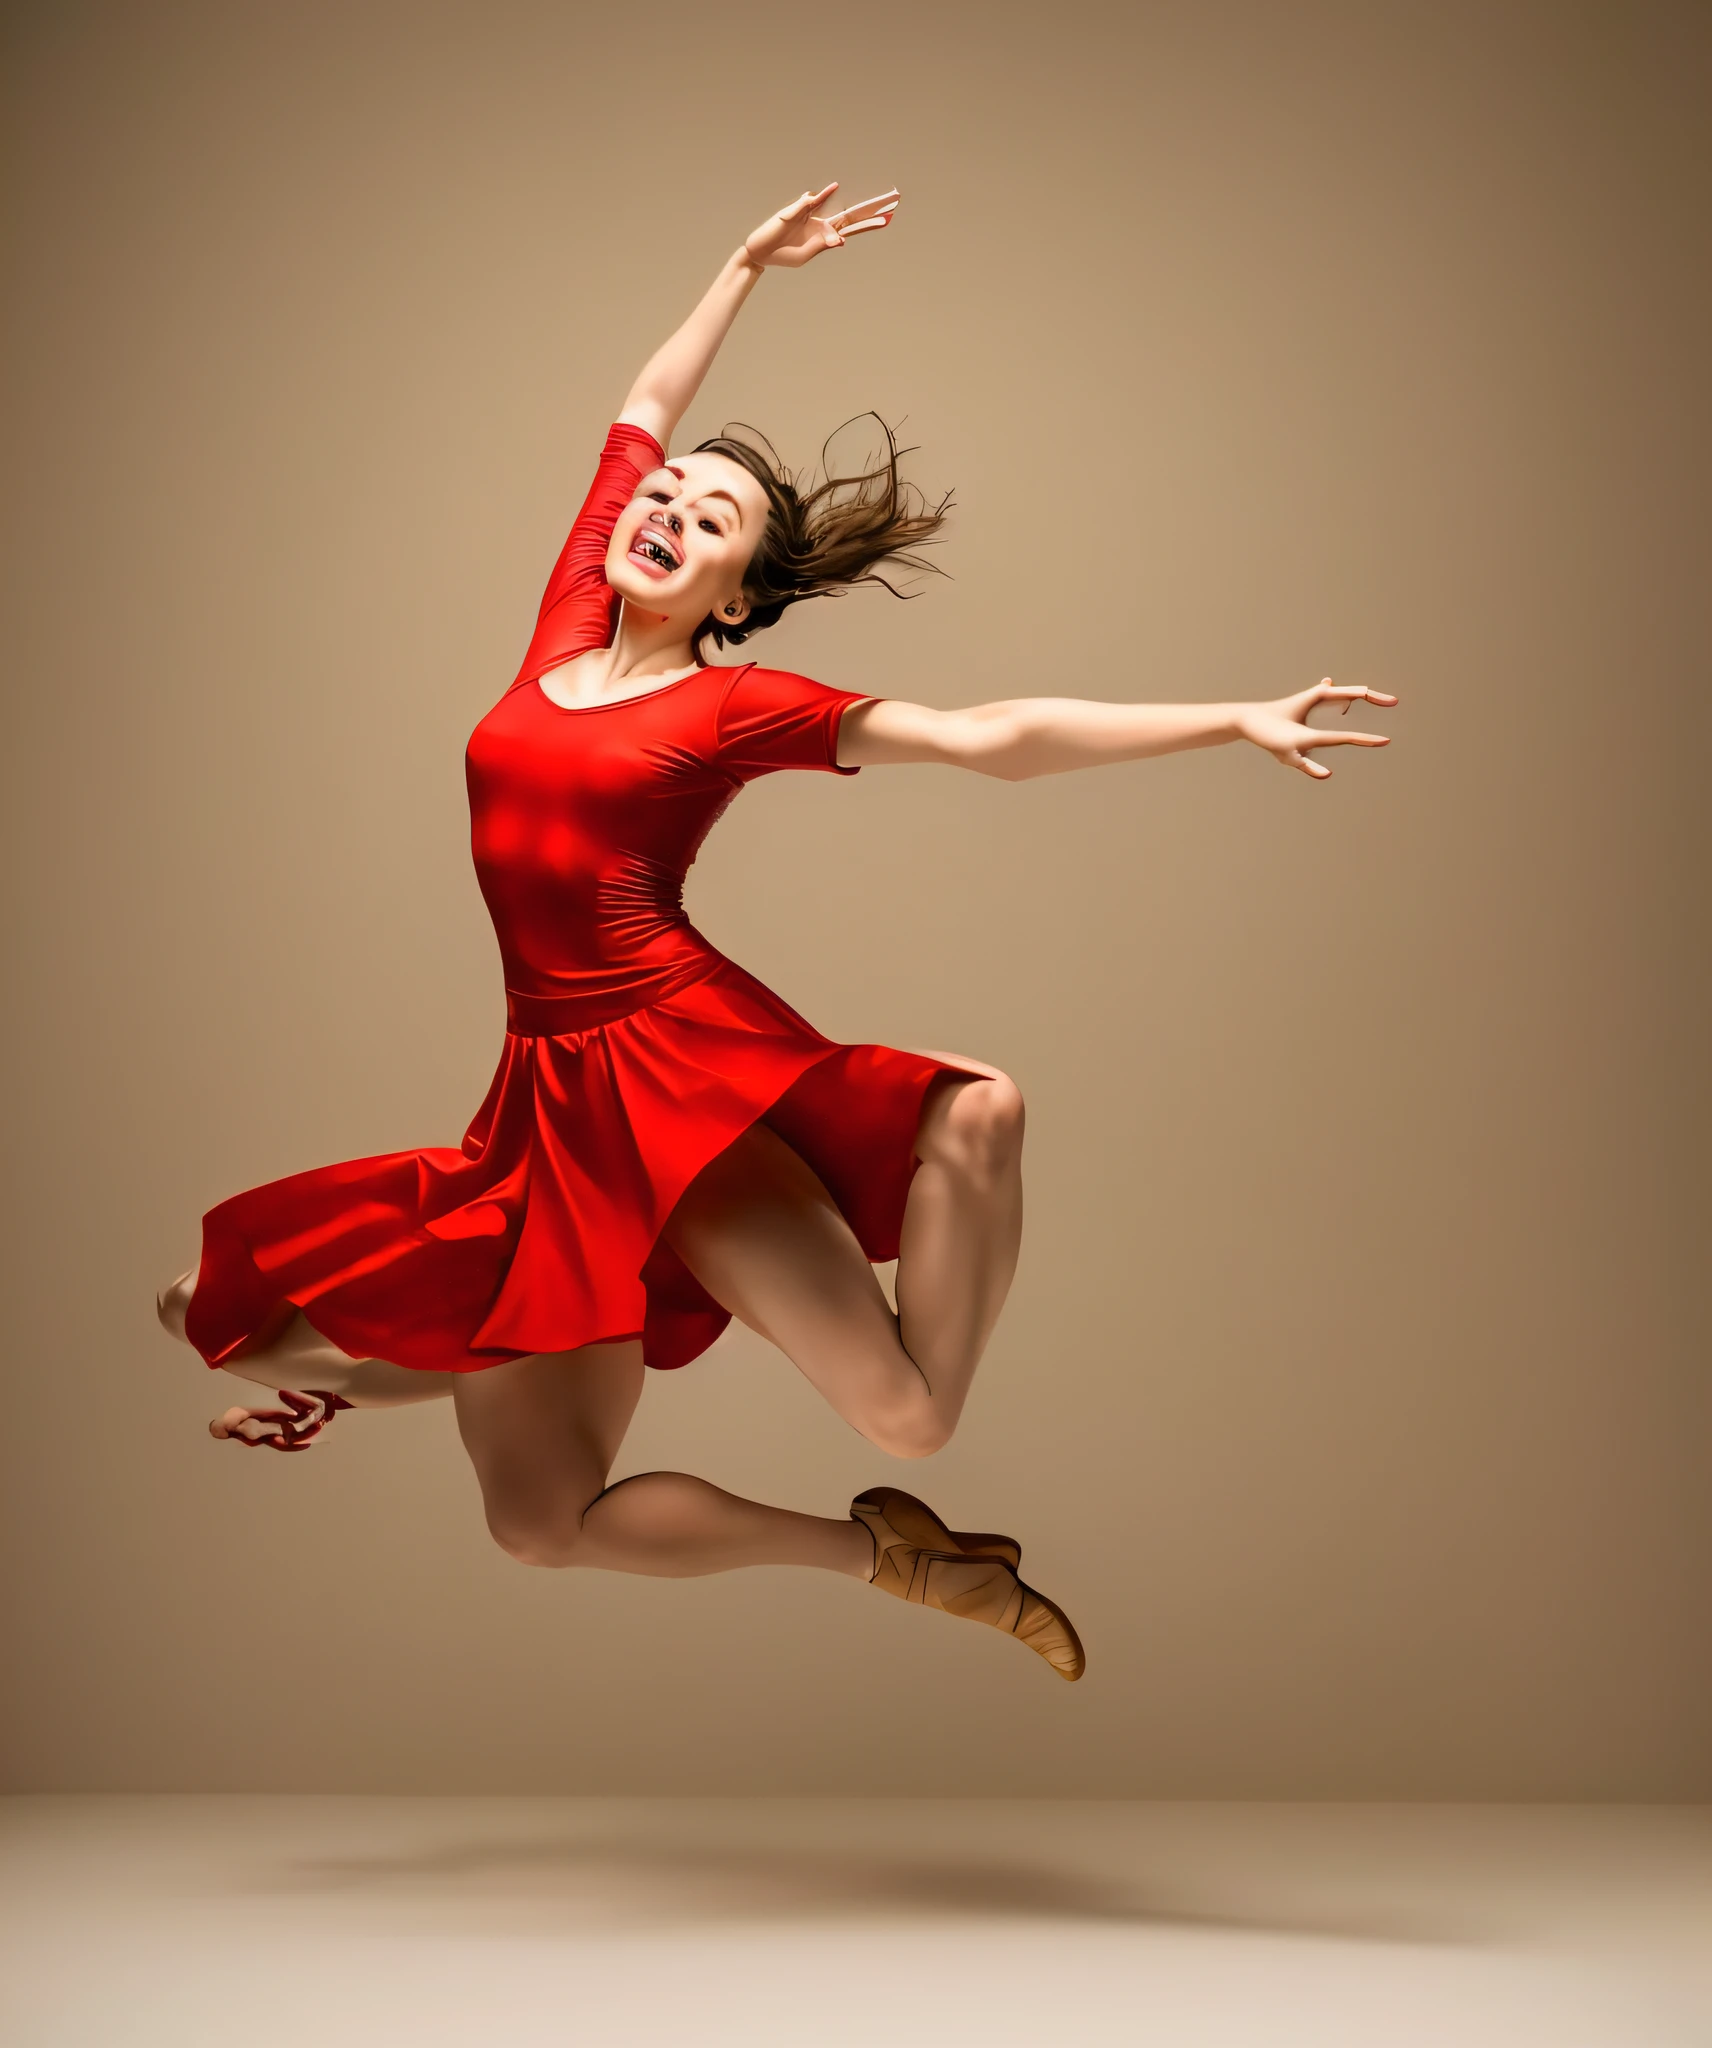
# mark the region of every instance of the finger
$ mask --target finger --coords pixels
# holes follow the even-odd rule
[[[858,226],[883,225],[892,218],[896,211],[898,202],[894,201],[871,212],[858,210],[828,215],[827,222],[843,231],[853,231]]]
[[[245,1423],[253,1420],[281,1424],[287,1423],[292,1419],[285,1410],[255,1410],[240,1406],[234,1406],[223,1413],[218,1420],[228,1433],[234,1433]]]
[[[310,1423],[305,1430],[298,1428],[288,1414],[281,1410],[263,1411],[238,1409],[227,1413],[220,1421],[226,1426],[222,1434],[248,1448],[266,1447],[279,1451],[293,1449],[320,1432],[321,1423]],[[221,1433],[211,1424],[211,1433]]]
[[[900,202],[900,195],[895,187],[886,192],[843,209],[836,217],[840,222],[862,218],[876,212],[894,210]]]
[[[1322,686],[1321,701],[1342,700],[1342,715],[1347,716],[1350,706],[1354,703],[1364,701],[1387,707],[1395,705],[1398,700],[1395,695],[1363,686],[1335,686],[1327,689]]]
[[[305,1440],[319,1434],[331,1419],[334,1409],[332,1396],[315,1390],[306,1390],[295,1397],[304,1404],[294,1434]]]
[[[800,219],[805,212],[810,211],[837,190],[837,180],[817,192],[805,191],[798,200],[780,211],[779,218],[785,222]]]
[[[1315,729],[1315,736],[1311,742],[1303,742],[1304,746],[1316,747],[1349,744],[1365,746],[1383,747],[1391,743],[1390,735],[1378,735],[1357,731],[1330,733]]]
[[[1277,757],[1287,765],[1293,767],[1315,779],[1327,779],[1333,771],[1323,765],[1308,759],[1299,749],[1289,749]]]
[[[209,1434],[219,1440],[236,1441],[246,1448],[269,1447],[280,1448],[282,1439],[293,1435],[293,1417],[285,1410],[255,1410],[234,1406],[209,1423]]]
[[[861,221],[845,226],[840,231],[842,237],[845,241],[867,231],[881,229],[890,224],[891,214]]]

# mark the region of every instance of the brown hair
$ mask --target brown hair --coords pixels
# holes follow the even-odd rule
[[[790,605],[865,583],[877,583],[899,598],[916,594],[897,589],[880,570],[883,564],[936,575],[945,573],[913,551],[934,541],[952,503],[949,491],[935,504],[899,475],[900,448],[890,427],[876,414],[860,415],[878,421],[887,450],[872,468],[849,475],[834,474],[826,458],[834,435],[822,448],[823,482],[810,488],[784,468],[770,442],[753,429],[737,423],[721,435],[698,444],[696,452],[714,452],[738,463],[762,486],[768,501],[768,519],[743,580],[751,610],[739,624],[708,614],[691,638],[699,659],[702,639],[710,634],[718,646],[743,643],[751,635],[776,623]]]

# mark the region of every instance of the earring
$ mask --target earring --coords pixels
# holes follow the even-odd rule
[[[732,603],[727,605],[724,609],[726,616],[733,617],[737,615],[739,608],[737,604]]]

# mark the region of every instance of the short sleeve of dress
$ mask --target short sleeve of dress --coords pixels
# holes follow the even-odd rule
[[[847,707],[870,700],[868,694],[835,689],[800,675],[750,665],[736,670],[720,696],[715,725],[715,758],[718,766],[742,783],[782,769],[808,769],[855,775],[856,767],[840,767],[837,760],[839,725]]]
[[[616,599],[604,576],[605,553],[619,514],[633,496],[641,477],[664,461],[664,452],[650,434],[635,426],[619,422],[610,428],[591,487],[546,586],[533,637],[512,689],[590,648],[611,644]]]

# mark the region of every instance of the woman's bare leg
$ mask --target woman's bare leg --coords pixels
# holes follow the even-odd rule
[[[898,1312],[893,1313],[857,1241],[818,1177],[774,1132],[757,1125],[699,1175],[669,1220],[666,1237],[716,1300],[788,1355],[844,1419],[887,1452],[908,1457],[928,1455],[949,1440],[1014,1273],[1021,1229],[1021,1097],[1005,1076],[982,1069],[968,1080],[942,1083],[927,1100],[917,1137],[918,1166],[906,1205],[897,1280]]]
[[[750,1502],[687,1474],[649,1472],[608,1487],[606,1479],[639,1398],[643,1372],[639,1344],[588,1347],[580,1351],[534,1356],[470,1373],[427,1373],[348,1356],[323,1337],[298,1312],[267,1342],[235,1361],[228,1370],[250,1384],[336,1393],[356,1406],[383,1407],[451,1394],[463,1441],[477,1472],[491,1531],[509,1554],[531,1564],[586,1566],[660,1576],[696,1576],[757,1564],[810,1564],[868,1579],[875,1561],[869,1532],[848,1517],[830,1521]],[[181,1341],[195,1275],[185,1273],[156,1297],[162,1327]],[[280,1431],[235,1407],[213,1427],[217,1433],[261,1440]]]
[[[927,1380],[950,1435],[1009,1291],[1020,1251],[1023,1211],[1021,1163],[1024,1128],[1023,1099],[1015,1084],[997,1069],[985,1068],[975,1080],[940,1084],[926,1102],[916,1141],[918,1164],[906,1200],[895,1283],[900,1340]]]
[[[872,1583],[894,1596],[1015,1634],[1068,1678],[1080,1675],[1083,1653],[1063,1612],[1016,1577],[1016,1545],[1009,1539],[960,1536],[910,1496],[882,1487],[859,1497],[847,1518],[823,1519],[742,1499],[691,1475],[651,1471],[611,1485],[607,1478],[635,1409],[644,1376],[640,1343],[630,1342],[525,1358],[466,1374],[431,1376],[449,1381],[461,1435],[477,1474],[490,1531],[508,1554],[529,1565],[601,1569],[664,1577],[689,1577],[766,1564],[815,1567]],[[295,1412],[231,1409],[213,1432],[292,1450],[312,1441],[322,1426],[321,1406],[284,1389],[287,1380],[330,1377],[328,1365],[402,1374],[386,1362],[348,1359],[295,1313],[242,1363],[263,1384],[276,1386]],[[186,1275],[158,1300],[162,1323],[180,1338],[193,1280]]]
[[[316,1331],[300,1311],[292,1311],[264,1341],[219,1368],[223,1372],[250,1385],[334,1394],[355,1407],[383,1408],[400,1406],[450,1395],[454,1374],[411,1370],[380,1359],[354,1359]],[[184,1325],[197,1276],[188,1271],[157,1294],[157,1314],[163,1328],[179,1342],[188,1342]],[[233,1410],[214,1427],[216,1435],[242,1432],[253,1442],[269,1432],[243,1428],[247,1410]]]
[[[628,1343],[534,1356],[455,1377],[454,1403],[459,1429],[478,1476],[490,1530],[501,1547],[521,1562],[546,1566],[578,1566],[662,1577],[692,1577],[761,1564],[811,1565],[868,1580],[875,1555],[868,1531],[851,1519],[826,1520],[744,1500],[691,1475],[651,1471],[608,1486],[608,1475],[639,1398],[644,1371],[639,1343]]]

